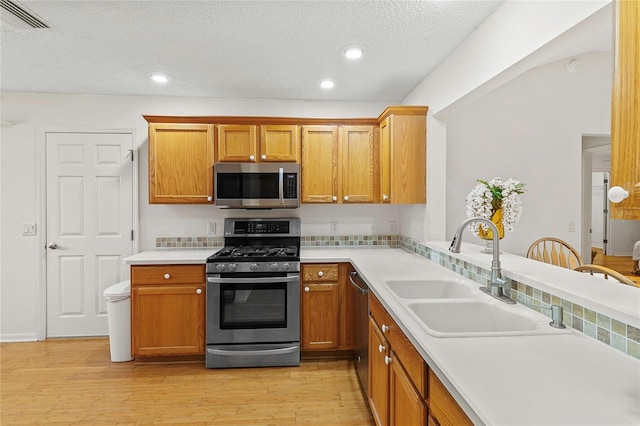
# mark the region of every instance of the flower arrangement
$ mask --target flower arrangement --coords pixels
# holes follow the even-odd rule
[[[502,223],[507,230],[512,231],[514,225],[519,219],[522,213],[522,203],[519,195],[525,192],[524,184],[516,180],[510,178],[503,182],[500,177],[495,177],[489,181],[477,179],[478,183],[466,197],[467,217],[482,217],[491,220],[494,215],[502,208]],[[479,228],[483,228],[481,238],[489,228],[486,224],[476,222],[469,225],[469,229],[477,235],[480,234]]]

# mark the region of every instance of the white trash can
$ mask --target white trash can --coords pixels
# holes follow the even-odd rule
[[[111,362],[123,362],[132,360],[131,351],[131,333],[130,314],[131,310],[130,303],[130,280],[120,282],[109,287],[104,291],[104,295],[107,305],[108,322],[111,358]]]

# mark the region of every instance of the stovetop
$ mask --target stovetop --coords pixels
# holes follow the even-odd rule
[[[226,246],[207,259],[207,262],[236,261],[239,262],[258,262],[262,261],[266,262],[277,261],[290,261],[299,260],[298,247],[293,245],[289,246],[275,245],[277,246],[267,245],[254,245],[246,246],[241,245],[237,246]]]

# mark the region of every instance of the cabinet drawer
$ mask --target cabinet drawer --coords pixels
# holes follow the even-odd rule
[[[334,282],[338,281],[338,264],[302,264],[302,282]]]
[[[378,300],[370,292],[370,305],[371,315],[380,328],[386,326],[383,332],[385,337],[389,342],[392,349],[400,359],[408,375],[423,398],[426,398],[427,392],[426,388],[427,378],[427,372],[426,363],[404,333],[390,316]]]
[[[205,265],[168,265],[148,266],[131,266],[131,280],[133,285],[144,284],[156,284],[165,283],[169,284],[190,283],[205,283]]]
[[[452,425],[471,425],[473,424],[456,402],[433,372],[430,369],[428,374],[429,398],[429,406],[431,413],[437,421],[437,424],[444,426]]]

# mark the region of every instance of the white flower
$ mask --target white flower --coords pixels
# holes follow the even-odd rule
[[[495,177],[489,181],[478,180],[479,183],[473,188],[466,198],[466,208],[468,217],[482,217],[490,220],[495,210],[502,207],[503,211],[503,225],[507,230],[512,231],[514,225],[519,219],[522,213],[522,204],[520,196],[524,191],[524,184],[516,180],[510,178],[503,182],[499,177]],[[469,228],[478,236],[478,227],[482,225],[484,232],[489,229],[487,225],[476,222],[469,224]]]

